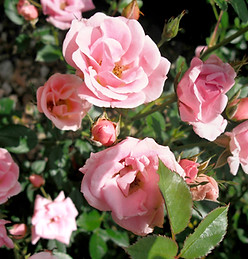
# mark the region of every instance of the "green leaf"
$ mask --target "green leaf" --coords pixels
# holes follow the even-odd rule
[[[107,247],[106,243],[100,234],[101,233],[95,232],[90,238],[89,245],[89,249],[90,255],[92,259],[100,259],[105,255],[107,251]]]
[[[25,153],[29,151],[36,146],[37,142],[37,137],[34,131],[24,126],[20,125],[9,125],[0,129],[0,146],[4,147],[10,151],[10,152],[17,153]]]
[[[15,102],[11,99],[7,98],[4,98],[0,99],[0,115],[6,115],[10,114],[13,109],[15,105]]]
[[[34,173],[39,174],[43,172],[46,166],[46,161],[44,160],[36,160],[38,161],[34,161],[32,164],[31,168]]]
[[[131,258],[136,259],[170,259],[175,258],[176,255],[178,250],[178,246],[177,246],[176,242],[169,238],[164,236],[150,236],[140,239],[134,244],[127,248],[126,249],[126,250],[131,257]]]
[[[119,246],[124,247],[130,246],[129,245],[129,238],[127,232],[120,231],[111,229],[107,229],[106,231],[109,237],[113,242]]]
[[[225,0],[214,0],[217,5],[218,5],[221,10],[226,11],[227,11],[228,5],[227,1]]]
[[[230,2],[235,11],[239,17],[244,23],[248,22],[248,11],[247,6],[244,0],[231,0],[228,2]]]
[[[223,238],[226,232],[227,226],[227,216],[228,206],[224,207],[221,207],[214,210],[208,214],[195,230],[193,234],[189,235],[185,241],[182,249],[180,255],[184,258],[196,258],[204,256],[208,254],[215,246],[219,244]]]
[[[16,6],[18,2],[18,0],[4,0],[4,9],[5,13],[10,20],[14,23],[18,25],[22,25],[24,23],[24,19],[17,13],[17,10]]]
[[[163,133],[165,132],[166,123],[165,125],[165,119],[161,113],[160,112],[156,112],[146,117],[146,122],[151,132],[154,136],[151,136],[162,140],[164,139]],[[155,135],[154,134],[155,132]]]
[[[35,60],[41,62],[52,62],[58,60],[62,55],[61,50],[56,46],[50,45],[46,45],[42,47],[42,48],[38,50],[37,55]]]
[[[91,231],[95,230],[95,229],[100,227],[101,223],[101,217],[100,213],[96,210],[92,210],[91,212],[87,213],[85,213],[81,214],[77,221],[77,225],[87,231]]]
[[[159,186],[165,200],[165,204],[169,219],[172,232],[175,234],[179,233],[184,230],[187,226],[191,217],[193,203],[190,191],[184,179],[175,172],[173,172],[166,167],[160,160],[159,163],[159,167],[158,172],[160,177]]]

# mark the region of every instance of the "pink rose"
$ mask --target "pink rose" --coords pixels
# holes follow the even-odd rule
[[[202,200],[206,199],[214,201],[217,201],[217,199],[219,196],[219,190],[218,185],[214,178],[208,176],[203,174],[200,174],[199,176],[195,178],[193,182],[191,184],[198,185],[196,186],[191,188],[192,199],[197,201],[198,200]]]
[[[93,125],[91,130],[92,138],[91,137],[92,140],[97,142],[104,146],[110,146],[115,143],[118,134],[117,129],[117,124],[107,119],[99,118]]]
[[[33,226],[32,227],[32,244],[37,243],[40,238],[51,239],[55,239],[65,244],[69,244],[70,238],[72,232],[77,229],[75,217],[79,214],[78,213],[72,201],[69,197],[65,198],[63,191],[61,191],[57,198],[53,201],[42,197],[43,196],[37,195],[36,197],[34,210],[34,214],[31,221]]]
[[[185,159],[181,159],[183,160],[180,160],[179,164],[184,170],[186,175],[185,177],[185,181],[188,183],[192,182],[195,178],[196,177],[198,172],[198,168],[196,168],[200,165],[199,164],[191,160]]]
[[[50,252],[40,252],[33,255],[28,258],[29,259],[57,259],[59,258],[51,253],[53,252],[48,251]]]
[[[85,100],[81,98],[80,89],[82,85],[82,80],[78,77],[74,75],[66,74],[62,74],[56,73],[49,78],[45,85],[38,88],[37,93],[37,106],[39,111],[44,113],[54,124],[58,128],[64,130],[71,130],[75,131],[80,128],[82,119],[86,114],[91,107],[91,105]]]
[[[155,226],[162,227],[164,220],[164,202],[158,185],[159,177],[157,172],[158,168],[159,158],[170,169],[184,177],[185,173],[178,163],[177,163],[173,154],[168,148],[157,144],[153,139],[147,138],[142,140],[129,137],[118,144],[107,149],[91,155],[84,166],[80,170],[84,175],[81,187],[81,191],[90,205],[102,211],[112,211],[112,216],[115,222],[124,228],[138,235],[145,235],[152,232]]]
[[[66,60],[70,65],[77,69],[77,73],[84,77],[85,84],[82,91],[85,98],[94,105],[102,107],[108,107],[131,108],[136,107],[144,103],[150,102],[156,99],[161,95],[168,71],[170,67],[170,62],[165,58],[161,57],[160,53],[156,45],[149,36],[145,35],[144,31],[139,22],[133,19],[128,19],[124,17],[109,17],[102,13],[97,13],[89,19],[73,20],[71,27],[65,38],[63,45],[63,53]]]
[[[5,224],[10,223],[10,221],[5,221],[7,220],[0,219],[0,247],[2,247],[4,245],[9,248],[13,249],[14,248],[14,244],[12,240],[8,237],[7,232],[5,226]]]
[[[224,134],[230,137],[229,147],[230,151],[232,154],[232,156],[229,156],[227,160],[230,167],[230,170],[233,175],[236,175],[238,171],[239,165],[240,163],[243,170],[247,175],[248,173],[248,125],[248,121],[244,121],[246,122],[241,123],[230,132]]]
[[[62,30],[65,30],[69,28],[73,19],[75,19],[75,18],[79,20],[82,18],[82,14],[80,13],[85,12],[94,9],[95,7],[92,1],[93,0],[41,0],[42,9],[44,14],[48,16],[47,21],[56,27]]]
[[[45,180],[41,175],[33,174],[29,176],[29,180],[31,183],[35,188],[39,188],[45,184]]]
[[[199,58],[200,58],[201,54],[207,50],[208,48],[208,47],[204,45],[202,45],[198,46],[195,50],[195,56]]]
[[[23,16],[25,20],[30,21],[36,19],[38,16],[38,12],[37,8],[33,5],[27,0],[19,0],[18,4],[17,5],[17,10],[20,15]]]
[[[230,103],[228,106],[229,109],[233,107],[234,109],[235,107],[235,111],[230,118],[236,121],[247,120],[248,118],[248,97],[245,98],[237,99]]]
[[[221,115],[227,104],[228,98],[225,94],[235,83],[234,79],[236,76],[234,69],[227,63],[223,63],[217,56],[212,55],[204,62],[195,56],[191,62],[191,65],[180,81],[177,88],[177,93],[179,101],[179,111],[182,120],[193,126],[193,130],[201,137],[213,141],[226,129],[227,122]]]
[[[21,239],[25,236],[27,232],[27,228],[26,224],[22,223],[23,224],[15,224],[11,227],[13,228],[9,230],[10,234],[12,235],[14,239]]]
[[[21,186],[19,182],[18,183],[19,172],[19,168],[12,158],[10,154],[6,149],[0,148],[0,204],[2,204],[6,202],[10,197],[18,194],[21,190]]]

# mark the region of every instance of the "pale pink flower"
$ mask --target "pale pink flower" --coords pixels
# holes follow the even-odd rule
[[[228,63],[224,63],[215,55],[211,55],[207,60],[203,62],[199,58],[195,57],[192,59],[190,68],[186,72],[180,81],[177,87],[177,93],[179,101],[179,110],[182,121],[188,122],[189,124],[193,126],[193,130],[201,137],[213,141],[226,129],[227,121],[222,116],[221,114],[224,110],[228,102],[228,98],[225,94],[235,83],[234,78],[237,76],[234,70]]]
[[[195,56],[199,58],[200,58],[201,54],[207,50],[208,48],[208,47],[204,45],[202,45],[198,46],[195,50]]]
[[[158,169],[159,159],[171,170],[176,172],[183,177],[185,176],[184,171],[176,161],[174,156],[168,147],[158,145],[153,139],[147,138],[143,140],[128,137],[128,138],[113,146],[97,153],[92,154],[85,164],[80,170],[84,175],[81,187],[81,191],[90,205],[102,211],[111,211],[113,220],[122,227],[138,235],[145,235],[152,232],[155,226],[162,227],[164,220],[164,201],[158,185],[159,179]]]
[[[92,138],[91,137],[92,140],[97,142],[104,146],[110,146],[116,141],[118,133],[117,130],[117,124],[107,119],[99,118],[93,125],[91,130]]]
[[[237,126],[230,132],[225,133],[226,135],[230,137],[229,148],[232,155],[228,157],[227,161],[230,167],[230,170],[233,175],[236,175],[238,171],[240,165],[245,173],[248,174],[248,125],[248,121],[245,121]]]
[[[33,174],[29,176],[29,180],[34,187],[39,188],[45,184],[45,180],[41,175]]]
[[[27,0],[19,0],[18,4],[17,5],[17,10],[20,15],[23,16],[25,20],[30,21],[36,19],[38,16],[38,12],[37,8],[33,5]]]
[[[44,113],[54,124],[58,128],[64,130],[71,130],[75,131],[80,128],[82,119],[87,113],[92,105],[82,98],[81,97],[80,91],[82,84],[82,80],[78,77],[74,75],[68,74],[62,74],[56,73],[49,78],[45,85],[38,88],[37,93],[37,106],[39,111]]]
[[[53,252],[48,251],[50,252],[45,251],[47,252],[40,252],[33,255],[28,258],[29,259],[57,259],[59,258],[51,253]]]
[[[108,107],[131,108],[136,107],[144,103],[150,102],[156,99],[162,94],[164,84],[170,67],[170,63],[166,58],[162,57],[156,45],[149,36],[145,34],[143,29],[139,22],[133,19],[128,19],[124,17],[111,17],[101,13],[97,13],[89,19],[73,20],[71,27],[66,36],[63,45],[63,53],[67,62],[77,70],[77,74],[84,78],[84,86],[82,91],[85,98],[91,103],[100,107]]]
[[[70,238],[72,232],[77,229],[76,221],[75,219],[78,214],[75,206],[70,198],[65,198],[63,191],[61,191],[57,198],[53,201],[45,198],[39,195],[36,196],[34,212],[31,222],[32,222],[32,244],[37,243],[40,238],[51,239],[55,239],[63,243],[69,244]]]
[[[186,175],[185,176],[185,181],[188,183],[192,182],[195,178],[196,177],[198,172],[198,168],[196,168],[200,165],[199,164],[191,160],[187,159],[183,159],[179,161],[179,165],[184,169]]]
[[[13,236],[14,239],[21,239],[25,236],[27,232],[27,228],[26,224],[22,223],[20,224],[14,224],[10,230],[9,229],[9,233]]]
[[[8,237],[7,232],[5,226],[5,224],[10,223],[10,221],[5,221],[7,220],[0,219],[0,247],[2,247],[4,245],[9,248],[14,248],[14,244],[12,240]]]
[[[0,204],[5,203],[10,197],[18,194],[21,190],[21,186],[19,182],[18,183],[19,172],[19,168],[12,158],[10,154],[6,149],[2,148],[0,148]]]
[[[85,12],[94,9],[95,7],[92,1],[93,0],[41,0],[42,9],[44,14],[48,16],[47,21],[56,27],[62,30],[65,30],[69,28],[73,19],[75,19],[75,18],[79,20],[82,18],[82,14],[80,13]]]
[[[192,199],[197,201],[198,200],[203,200],[207,199],[208,200],[217,201],[217,199],[219,196],[219,190],[218,185],[214,178],[208,176],[203,174],[198,175],[191,184],[198,185],[190,189],[192,195]]]

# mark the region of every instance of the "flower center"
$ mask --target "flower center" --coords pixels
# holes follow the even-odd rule
[[[54,106],[66,105],[66,100],[59,99],[54,105],[54,102],[52,101],[47,102],[47,108],[51,113],[53,110]]]
[[[66,10],[65,9],[67,6],[68,5],[66,1],[62,1],[60,5],[60,9],[62,10]]]

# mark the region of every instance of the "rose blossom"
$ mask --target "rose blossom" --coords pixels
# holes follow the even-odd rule
[[[185,173],[178,163],[177,163],[173,154],[168,148],[157,144],[153,139],[149,138],[142,140],[129,137],[116,145],[97,153],[92,154],[85,164],[80,170],[84,175],[81,187],[81,191],[90,205],[102,211],[112,211],[112,216],[115,222],[124,228],[138,235],[145,235],[152,232],[155,226],[162,227],[164,220],[164,202],[158,184],[159,178],[158,169],[159,159],[170,169],[184,177]]]
[[[38,16],[38,12],[37,8],[33,5],[27,0],[19,0],[18,4],[17,5],[17,10],[20,15],[23,16],[25,20],[30,21],[36,19]]]
[[[124,17],[109,17],[102,13],[97,13],[89,19],[73,20],[71,27],[65,38],[63,45],[63,53],[66,60],[70,65],[77,69],[77,73],[83,77],[85,84],[82,91],[85,98],[94,105],[102,107],[108,107],[131,108],[136,107],[144,103],[150,102],[156,99],[161,95],[168,71],[170,67],[170,63],[166,58],[162,57],[156,45],[149,36],[145,34],[143,29],[139,22],[133,19],[128,19]]]
[[[75,18],[79,20],[82,18],[82,14],[80,13],[85,12],[94,9],[95,7],[92,1],[93,0],[41,0],[42,9],[44,14],[48,16],[47,21],[52,24],[56,27],[62,30],[66,30],[66,29],[70,28],[71,22]]]
[[[21,186],[19,182],[18,183],[19,172],[19,168],[12,158],[10,154],[6,149],[2,148],[0,148],[0,204],[1,204],[5,203],[8,199],[10,197],[18,194],[21,190]]]
[[[103,145],[104,146],[110,146],[116,141],[118,133],[117,130],[117,124],[107,119],[99,118],[93,125],[91,130],[92,136],[92,140],[97,142]]]
[[[9,232],[13,237],[15,239],[21,239],[26,235],[27,229],[27,228],[26,224],[22,223],[23,224],[15,224],[11,227],[13,228],[9,230]]]
[[[39,188],[45,184],[45,180],[41,175],[33,174],[29,176],[29,180],[31,183],[35,188]]]
[[[7,236],[7,232],[5,227],[4,225],[8,223],[10,223],[10,221],[5,221],[7,220],[0,219],[0,247],[2,247],[4,245],[9,248],[14,248],[14,245],[12,240]]]
[[[28,258],[29,259],[57,259],[59,258],[51,253],[53,252],[48,251],[50,252],[40,252],[33,255]]]
[[[180,166],[184,169],[186,175],[185,177],[185,181],[188,183],[192,182],[195,178],[196,177],[198,172],[198,168],[196,168],[200,165],[199,164],[191,160],[187,159],[183,159],[179,161]]]
[[[36,197],[34,209],[34,214],[31,221],[33,226],[32,227],[32,244],[37,243],[40,238],[51,239],[55,239],[65,244],[69,244],[70,238],[72,231],[77,229],[75,217],[79,214],[78,213],[72,201],[69,197],[65,198],[63,191],[61,191],[57,198],[53,201],[42,197],[43,196],[37,195]]]
[[[211,55],[205,62],[201,61],[198,57],[194,57],[189,68],[180,81],[177,88],[177,93],[179,101],[179,110],[182,121],[188,122],[189,124],[193,126],[193,130],[201,137],[213,141],[226,129],[227,122],[221,115],[227,104],[228,98],[225,94],[235,83],[234,79],[236,75],[235,71],[228,63],[224,63],[215,55]]]
[[[207,200],[217,201],[217,199],[219,195],[219,190],[218,185],[214,178],[208,176],[203,174],[200,174],[199,176],[195,178],[193,182],[189,183],[192,184],[197,184],[197,186],[191,188],[190,190],[192,195],[192,199],[197,201],[200,200],[209,199]]]
[[[233,156],[229,156],[227,160],[230,167],[230,170],[233,175],[236,175],[238,171],[239,165],[240,164],[245,173],[248,174],[248,125],[248,121],[245,121],[237,126],[230,132],[224,134],[230,137],[229,148],[232,155]]]
[[[37,107],[39,111],[44,113],[54,124],[58,128],[64,130],[71,130],[75,131],[80,128],[82,119],[86,114],[91,107],[91,105],[85,100],[81,98],[80,87],[81,89],[82,81],[79,77],[69,74],[64,74],[56,73],[49,78],[45,85],[38,88],[37,93]]]
[[[232,113],[231,119],[235,120],[236,121],[247,120],[248,118],[248,97],[245,98],[237,99],[230,103],[228,106],[229,110],[232,107],[237,107],[233,115]]]

